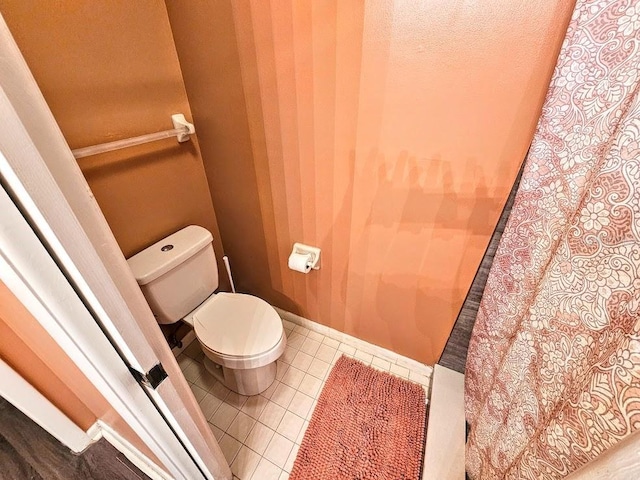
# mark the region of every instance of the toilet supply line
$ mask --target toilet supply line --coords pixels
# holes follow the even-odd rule
[[[229,260],[227,255],[223,255],[223,261],[225,265],[228,276],[230,282],[232,293],[236,293],[236,291],[234,283],[232,276],[231,271]]]

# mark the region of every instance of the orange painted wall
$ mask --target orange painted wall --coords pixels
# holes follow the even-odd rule
[[[164,3],[158,0],[99,2],[83,0],[66,0],[46,8],[38,1],[0,0],[0,10],[30,68],[70,147],[77,148],[173,128],[170,117],[174,113],[183,113],[190,120],[191,114]],[[192,136],[192,141],[181,144],[171,139],[83,159],[78,162],[125,256],[129,256],[188,224],[202,225],[213,233],[216,250],[223,250],[196,136]]]
[[[253,0],[196,2],[173,0],[166,3],[189,99],[198,129],[205,166],[220,228],[240,289],[254,293],[279,306],[342,331],[432,365],[440,355],[528,147],[573,5],[559,0],[543,2],[383,1],[275,1]],[[322,269],[307,276],[287,270],[287,257],[295,240],[323,248]]]

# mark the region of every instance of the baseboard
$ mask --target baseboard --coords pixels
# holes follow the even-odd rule
[[[98,420],[86,431],[87,436],[91,438],[92,441],[91,444],[95,443],[103,437],[102,432],[102,428],[100,424],[101,422],[102,421]]]
[[[102,438],[106,440],[119,451],[133,464],[149,477],[153,480],[175,480],[169,475],[111,427],[99,419],[88,429],[86,433],[94,442]]]
[[[362,340],[326,326],[274,306],[282,319],[329,337],[347,345],[385,359],[391,362],[409,369],[414,375],[414,379],[420,383],[425,383],[421,377],[431,377],[433,369],[429,366],[412,359],[410,359],[392,351],[369,343]]]

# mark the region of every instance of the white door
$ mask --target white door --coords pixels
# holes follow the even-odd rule
[[[34,308],[40,308],[52,322],[45,326],[89,378],[159,457],[177,478],[231,479],[231,473],[199,407],[188,386],[78,166],[4,21],[0,18],[0,144],[0,179],[4,188],[0,207],[6,275],[26,279],[26,293],[13,291],[22,300],[31,295]],[[138,385],[128,368],[146,378],[150,371],[159,374]],[[43,283],[45,263],[49,270],[47,281]],[[37,256],[41,263],[33,263]]]

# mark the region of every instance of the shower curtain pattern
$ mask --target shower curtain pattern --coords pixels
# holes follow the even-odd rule
[[[490,273],[469,348],[466,375],[466,415],[471,427],[467,448],[467,469],[471,478],[559,478],[567,475],[640,427],[640,101],[638,97],[640,58],[640,2],[632,0],[578,1],[558,61],[526,165],[516,200]]]

